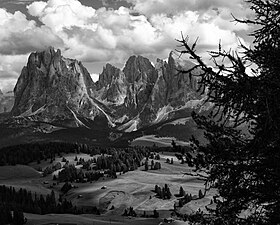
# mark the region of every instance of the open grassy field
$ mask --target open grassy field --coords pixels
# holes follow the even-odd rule
[[[14,166],[1,166],[0,169],[0,185],[12,186],[16,188],[17,189],[24,188],[34,193],[34,192],[45,195],[51,193],[51,189],[50,189],[45,185],[43,183],[45,179],[42,177],[41,173],[32,168],[33,167],[22,165],[18,165]]]
[[[200,189],[203,189],[203,181],[197,179],[191,176],[187,176],[183,175],[184,172],[188,172],[191,170],[185,164],[181,164],[176,160],[174,160],[174,164],[169,164],[165,163],[167,157],[171,158],[173,156],[161,155],[161,160],[160,160],[162,167],[160,170],[152,170],[144,171],[144,167],[140,167],[138,170],[129,172],[125,174],[119,175],[117,179],[106,179],[90,184],[81,184],[78,189],[74,189],[69,192],[68,196],[76,205],[94,205],[100,207],[105,212],[109,214],[118,214],[122,213],[124,209],[131,206],[138,211],[145,211],[150,212],[155,209],[169,212],[173,207],[177,199],[173,194],[178,194],[181,185],[188,194],[197,195]],[[166,184],[169,186],[170,190],[173,195],[170,200],[163,200],[156,197],[154,191],[156,185],[161,187]],[[104,186],[108,187],[105,190],[100,188]],[[114,206],[115,210],[108,210]],[[78,198],[79,195],[83,197]]]
[[[132,146],[153,146],[154,144],[159,147],[171,147],[171,144],[172,140],[176,141],[177,144],[183,146],[189,146],[189,143],[187,142],[175,140],[177,139],[173,137],[157,137],[154,135],[146,135],[141,137],[140,137],[133,140],[131,143]]]
[[[43,224],[65,222],[63,223],[87,224],[159,224],[163,218],[169,217],[174,207],[174,203],[178,201],[176,194],[178,194],[181,186],[184,188],[185,192],[194,196],[198,195],[199,189],[203,190],[204,186],[204,182],[191,176],[184,175],[184,172],[188,172],[192,169],[185,164],[181,164],[174,155],[173,153],[164,153],[160,155],[160,161],[162,168],[159,170],[151,170],[145,171],[143,166],[134,171],[131,171],[124,174],[118,174],[117,179],[107,178],[102,178],[95,182],[89,183],[75,183],[76,188],[69,191],[65,197],[73,202],[74,205],[81,206],[95,206],[99,208],[102,214],[101,216],[91,215],[39,215],[27,214],[28,224]],[[18,188],[22,187],[40,194],[46,194],[54,190],[57,195],[60,193],[60,189],[63,183],[52,187],[52,174],[42,178],[41,174],[34,169],[38,166],[45,168],[51,164],[47,161],[42,161],[39,165],[34,163],[29,166],[9,166],[1,167],[0,174],[0,183]],[[204,199],[194,200],[190,202],[180,209],[179,213],[189,213],[194,212],[199,209],[205,210],[205,205],[209,205],[213,193],[209,193]],[[155,208],[160,214],[160,219],[133,218],[129,218],[121,216],[126,208],[133,207],[138,215],[143,215],[144,211],[149,215],[153,214]],[[156,185],[163,187],[166,183],[169,187],[172,194],[171,199],[167,200],[159,199],[156,195],[154,191]],[[70,154],[63,156],[71,163],[75,163],[74,160],[77,154]],[[85,154],[78,154],[78,158],[90,159],[91,157]],[[166,158],[173,158],[174,164],[166,163]],[[55,162],[61,162],[62,158],[56,158]],[[105,185],[106,189],[100,189]],[[177,224],[181,224],[177,220]]]
[[[0,169],[0,181],[10,180],[27,179],[35,179],[40,177],[41,175],[40,173],[31,167],[29,166],[21,165],[17,165],[15,166],[1,166]]]

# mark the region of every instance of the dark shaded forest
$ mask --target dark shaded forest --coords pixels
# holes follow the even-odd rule
[[[38,196],[36,193],[30,193],[32,192],[22,188],[17,191],[12,187],[8,187],[4,186],[0,186],[0,205],[3,207],[7,207],[11,210],[19,210],[23,212],[38,214],[59,213],[57,214],[70,213],[76,214],[82,212],[82,210],[77,210],[77,208],[73,206],[71,202],[61,198],[57,202],[54,191],[44,197],[43,195]]]
[[[128,171],[133,165],[138,164],[140,159],[148,154],[151,148],[147,147],[140,147],[118,148],[107,148],[97,147],[85,144],[52,142],[50,143],[38,143],[24,144],[13,146],[5,147],[0,150],[0,166],[9,165],[14,165],[19,164],[26,165],[32,162],[36,162],[40,163],[40,161],[50,159],[51,161],[57,156],[61,157],[63,154],[74,153],[78,154],[83,153],[88,154],[92,156],[94,155],[103,154],[112,155],[112,159],[107,160],[116,160],[120,158],[127,163]],[[107,165],[103,165],[104,168],[108,168],[108,161]],[[132,162],[134,158],[135,162]]]

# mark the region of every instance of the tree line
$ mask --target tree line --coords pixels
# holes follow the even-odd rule
[[[78,164],[82,165],[82,169],[78,169],[73,165],[68,165],[66,161],[66,163],[63,170],[58,173],[58,177],[53,177],[60,182],[86,182],[95,181],[102,177],[106,174],[114,178],[117,178],[117,172],[121,173],[127,173],[125,172],[136,170],[141,164],[142,159],[144,158],[146,154],[145,151],[138,151],[131,149],[121,149],[115,151],[110,155],[103,154],[95,158],[87,160],[82,159],[78,160],[76,156],[75,160]],[[49,170],[53,172],[53,169]],[[53,166],[56,168],[58,166]]]
[[[118,158],[124,157],[125,161],[127,160],[128,171],[135,165],[132,160],[133,158],[137,166],[140,158],[147,155],[150,150],[150,147],[139,147],[117,148],[106,148],[93,146],[91,145],[75,143],[51,142],[49,143],[31,143],[5,147],[0,150],[0,166],[21,164],[25,165],[34,162],[38,162],[38,165],[42,160],[46,160],[50,159],[51,163],[55,158],[57,156],[62,156],[62,154],[75,153],[83,153],[92,155],[106,154],[114,156],[116,153]],[[101,165],[104,167],[107,165]]]
[[[83,170],[81,169],[77,169],[74,165],[71,165],[67,166],[62,170],[58,173],[58,176],[54,175],[52,180],[56,180],[60,182],[71,182],[82,183],[86,182],[97,181],[99,178],[104,177],[104,173],[103,173],[99,171],[89,171],[83,172]]]
[[[1,215],[4,218],[9,218],[9,211],[19,212],[20,215],[22,211],[23,212],[43,215],[51,213],[60,214],[79,214],[88,213],[99,214],[99,210],[95,207],[79,207],[73,206],[72,202],[65,199],[61,196],[57,199],[55,195],[54,191],[53,191],[45,196],[34,193],[25,189],[21,188],[17,190],[13,187],[8,187],[3,184],[0,188],[0,207],[4,208],[4,209]]]

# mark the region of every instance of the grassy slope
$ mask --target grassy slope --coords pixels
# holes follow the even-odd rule
[[[159,147],[171,147],[172,140],[175,140],[176,144],[178,145],[185,146],[189,146],[189,143],[181,141],[176,140],[176,139],[177,138],[169,137],[157,137],[154,135],[147,135],[137,138],[131,142],[131,145],[134,146],[153,146],[154,144]]]
[[[39,172],[29,166],[19,165],[15,165],[17,166],[1,166],[0,173],[0,181],[5,180],[26,179],[35,179],[40,177],[41,176]]]
[[[138,170],[129,172],[125,174],[119,175],[117,179],[105,178],[93,183],[75,184],[79,187],[70,191],[66,197],[71,200],[78,206],[97,206],[103,212],[103,216],[97,216],[89,217],[85,215],[48,215],[42,216],[38,215],[26,214],[30,224],[41,224],[53,222],[71,222],[79,224],[108,224],[108,221],[113,220],[112,224],[121,224],[124,219],[125,224],[158,224],[160,220],[150,219],[141,219],[143,218],[132,219],[124,218],[120,216],[123,212],[125,208],[132,206],[140,216],[145,210],[147,214],[151,214],[154,209],[158,209],[161,218],[169,217],[174,204],[178,200],[174,195],[178,193],[181,185],[186,192],[196,196],[199,190],[203,188],[203,182],[196,179],[190,176],[183,176],[183,171],[191,171],[188,167],[179,163],[172,153],[164,153],[161,158],[162,169],[156,171],[152,170],[144,171],[143,165]],[[52,175],[45,178],[40,177],[40,174],[31,167],[27,166],[17,166],[15,167],[1,167],[0,174],[0,184],[12,185],[18,188],[23,187],[33,192],[35,191],[42,194],[50,193],[52,189],[58,194],[61,185],[50,189],[49,184],[43,184],[44,181],[49,181],[50,185],[52,182]],[[169,186],[173,197],[169,200],[163,200],[155,197],[154,189],[155,185],[164,186],[165,182]],[[181,209],[181,212],[192,212],[205,205],[209,204],[210,197],[214,193],[210,193],[204,200],[192,201],[185,207]],[[165,163],[167,157],[169,158],[174,157],[174,165]],[[73,153],[65,156],[68,160],[73,161],[75,156]],[[82,154],[77,157],[88,158],[88,155]],[[42,166],[47,166],[49,162],[41,162]],[[115,210],[109,210],[114,204]],[[102,186],[107,186],[107,189],[101,189]],[[56,162],[62,159],[57,157]],[[78,198],[79,194],[83,196]],[[30,166],[37,166],[35,164]]]
[[[155,185],[164,186],[164,184],[168,184],[172,193],[176,195],[179,191],[180,186],[182,186],[186,192],[194,195],[198,194],[199,189],[203,189],[203,182],[190,176],[183,176],[183,172],[191,170],[187,166],[181,164],[175,160],[173,165],[165,163],[164,156],[160,161],[163,169],[155,171],[150,170],[148,171],[143,171],[143,166],[139,170],[130,172],[123,175],[119,175],[117,179],[109,179],[101,180],[95,183],[89,184],[81,184],[78,189],[73,189],[69,194],[69,198],[78,205],[95,205],[100,207],[109,214],[121,214],[125,208],[130,206],[139,211],[153,211],[154,209],[168,211],[173,208],[174,203],[178,200],[174,196],[169,200],[163,200],[156,197],[154,192],[153,192]],[[106,211],[114,205],[115,210],[111,211]],[[105,190],[101,189],[102,186],[108,186]],[[78,198],[78,195],[82,195],[82,198]]]

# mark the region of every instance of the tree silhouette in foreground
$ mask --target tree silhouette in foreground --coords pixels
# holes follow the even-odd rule
[[[196,161],[196,171],[191,175],[196,175],[205,180],[206,191],[213,187],[217,188],[219,196],[216,209],[211,213],[207,214],[199,213],[188,218],[195,224],[280,224],[280,218],[280,15],[280,2],[276,0],[247,0],[255,14],[254,20],[240,20],[235,18],[236,22],[255,25],[256,29],[251,35],[254,39],[252,48],[247,48],[241,44],[242,54],[234,51],[223,51],[220,43],[218,52],[210,52],[215,67],[207,66],[196,52],[196,43],[190,44],[188,38],[182,37],[179,41],[184,50],[178,50],[182,54],[187,54],[198,63],[194,68],[182,72],[190,74],[190,78],[196,75],[192,74],[195,69],[200,68],[202,72],[199,78],[199,91],[207,95],[207,101],[212,102],[215,106],[209,116],[203,116],[193,113],[193,118],[199,127],[205,130],[205,136],[208,141],[206,146],[201,145],[197,140],[193,140],[193,147],[200,159]],[[248,74],[246,69],[250,65],[252,69],[252,74]]]

